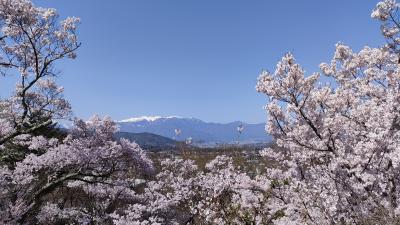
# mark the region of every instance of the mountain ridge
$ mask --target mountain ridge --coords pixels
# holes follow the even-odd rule
[[[182,119],[187,120],[200,121],[205,123],[216,124],[226,124],[235,123],[254,124],[264,124],[264,122],[255,123],[251,123],[238,120],[237,120],[230,122],[223,122],[207,121],[203,120],[193,117],[173,116],[161,116],[156,115],[152,116],[145,116],[131,117],[126,119],[118,120],[114,121],[118,123],[131,122],[137,122],[144,121],[153,122],[158,120],[173,119]]]
[[[122,120],[116,121],[120,128],[120,132],[141,133],[152,133],[179,141],[182,141],[190,137],[195,144],[215,144],[239,142],[240,143],[262,143],[269,142],[273,139],[265,132],[265,123],[252,124],[239,121],[235,121],[227,123],[208,122],[192,117],[169,116],[165,117],[157,116],[142,116],[140,117],[135,117]],[[243,126],[242,132],[239,132],[238,127]]]

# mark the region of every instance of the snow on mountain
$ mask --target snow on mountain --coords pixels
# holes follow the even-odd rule
[[[123,123],[126,122],[137,122],[144,121],[153,122],[159,119],[166,118],[166,119],[175,118],[180,118],[176,116],[165,117],[157,116],[140,116],[142,117],[138,117],[130,118],[118,121],[119,122]]]
[[[146,132],[155,134],[174,139],[175,140],[184,140],[191,137],[193,139],[193,143],[199,144],[213,144],[230,143],[239,141],[241,143],[257,143],[268,142],[273,139],[265,133],[265,123],[254,124],[250,124],[237,121],[229,123],[217,123],[207,122],[194,118],[187,118],[176,116],[163,117],[159,116],[143,116],[116,121],[120,125],[120,132],[142,133]],[[238,126],[243,125],[243,132],[238,132]],[[177,135],[174,129],[179,129],[181,132]]]

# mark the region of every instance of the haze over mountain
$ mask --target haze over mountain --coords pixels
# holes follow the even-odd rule
[[[184,140],[190,136],[195,144],[207,144],[230,143],[239,141],[241,143],[258,143],[271,141],[272,139],[265,131],[265,123],[250,124],[239,121],[235,121],[230,123],[221,123],[207,122],[194,118],[187,118],[175,116],[166,117],[154,116],[145,116],[141,117],[136,117],[123,120],[116,122],[119,124],[121,132],[139,133],[151,133],[177,140]],[[238,130],[238,126],[242,125],[244,129],[241,133]],[[179,129],[180,133],[175,133],[175,129]]]

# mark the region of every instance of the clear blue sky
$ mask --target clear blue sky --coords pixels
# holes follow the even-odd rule
[[[65,87],[65,95],[72,105],[76,116],[86,118],[96,113],[100,115],[109,115],[118,120],[134,116],[149,115],[174,115],[194,117],[208,121],[223,122],[238,120],[249,122],[265,122],[265,113],[262,108],[266,101],[266,97],[255,91],[256,78],[262,69],[274,70],[276,63],[286,51],[291,51],[308,72],[318,71],[318,66],[321,62],[330,60],[333,54],[335,44],[340,41],[358,50],[365,45],[377,46],[383,43],[379,29],[379,23],[370,18],[371,11],[378,1],[371,0],[354,1],[344,0],[318,1],[216,0],[81,0],[33,0],[37,6],[56,8],[62,16],[78,16],[83,20],[78,34],[82,43],[76,60],[61,62],[57,67],[63,72],[57,82]]]

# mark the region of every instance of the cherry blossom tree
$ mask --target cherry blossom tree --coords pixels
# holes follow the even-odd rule
[[[360,52],[353,52],[350,47],[341,43],[337,44],[332,62],[320,64],[322,74],[332,79],[333,83],[325,85],[320,83],[320,72],[307,76],[292,54],[286,54],[278,64],[274,73],[265,71],[260,75],[256,89],[270,97],[266,109],[268,114],[267,131],[275,137],[277,145],[284,150],[266,149],[264,154],[274,158],[281,163],[281,168],[271,169],[268,175],[276,184],[274,195],[281,200],[281,204],[286,206],[285,217],[281,218],[282,223],[309,224],[398,224],[400,220],[399,194],[400,188],[399,164],[400,160],[399,137],[400,70],[399,65],[398,38],[399,28],[397,18],[398,4],[393,0],[386,0],[378,3],[371,16],[382,21],[382,31],[389,43],[379,48],[364,47]]]
[[[129,207],[122,213],[114,214],[114,223],[117,224],[271,224],[276,220],[282,217],[284,207],[278,204],[274,204],[275,198],[271,194],[271,182],[267,177],[259,176],[252,178],[244,172],[240,171],[233,163],[231,158],[224,156],[219,156],[207,164],[205,170],[200,170],[191,160],[175,159],[167,159],[162,162],[162,169],[154,181],[148,182],[144,192],[140,195],[143,200]]]
[[[15,162],[22,159],[28,152],[8,151],[5,145],[15,144],[14,139],[20,135],[32,134],[52,125],[56,119],[62,119],[68,117],[71,111],[69,103],[62,96],[63,88],[56,85],[53,78],[57,73],[54,67],[55,62],[64,58],[76,58],[75,51],[80,45],[77,39],[76,32],[78,18],[72,17],[59,21],[56,9],[47,9],[35,7],[29,0],[1,0],[0,5],[0,73],[6,76],[18,76],[19,80],[15,90],[11,97],[0,99],[0,146],[3,146],[1,153],[1,161]]]
[[[127,204],[136,201],[135,190],[139,184],[138,179],[153,173],[152,163],[138,145],[123,139],[115,141],[113,136],[118,126],[109,118],[102,119],[95,117],[86,122],[75,120],[75,127],[62,137],[52,138],[46,134],[57,119],[69,118],[71,111],[70,106],[62,95],[63,89],[55,84],[54,78],[58,74],[53,64],[62,58],[76,58],[75,51],[81,44],[77,41],[76,30],[79,19],[74,17],[59,21],[55,10],[35,7],[29,0],[0,0],[0,24],[1,28],[0,47],[0,63],[2,76],[18,76],[19,80],[14,93],[9,97],[0,99],[0,224],[56,224],[60,223],[97,224],[111,223],[111,213],[120,208],[121,203]]]
[[[116,143],[113,136],[117,128],[115,123],[109,118],[100,119],[99,117],[94,117],[86,122],[80,120],[76,121],[76,126],[60,144],[57,139],[46,139],[42,137],[36,137],[30,145],[31,149],[45,147],[49,149],[42,155],[29,154],[23,161],[17,163],[15,168],[11,170],[6,167],[0,169],[2,175],[0,191],[0,199],[2,203],[0,221],[7,224],[19,223],[40,224],[71,223],[88,224],[92,223],[103,224],[110,220],[110,214],[119,208],[119,204],[137,201],[135,189],[138,183],[137,179],[153,172],[152,163],[138,145],[123,139]]]
[[[236,166],[234,166],[232,159],[226,156],[218,156],[206,165],[206,170],[198,179],[196,185],[198,192],[198,201],[193,201],[192,211],[195,212],[198,220],[204,222],[212,224],[272,224],[275,220],[281,218],[283,207],[274,203],[275,199],[271,194],[271,183],[269,179],[263,175],[252,178],[246,173],[242,171]]]

